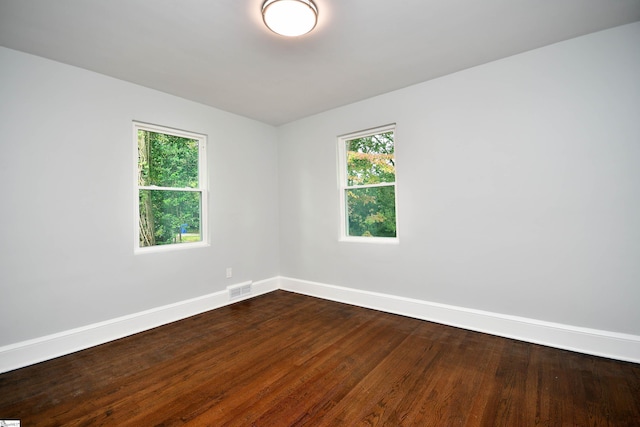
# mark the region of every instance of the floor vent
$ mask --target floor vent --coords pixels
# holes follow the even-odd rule
[[[228,286],[227,289],[229,293],[229,299],[236,299],[251,294],[252,292],[251,282],[246,282],[248,283],[244,283],[236,285]]]

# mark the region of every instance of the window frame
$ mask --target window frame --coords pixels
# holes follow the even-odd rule
[[[339,241],[344,242],[353,242],[383,244],[399,244],[398,199],[398,176],[396,150],[396,143],[397,127],[395,123],[385,125],[338,136],[338,160],[339,164],[338,171],[339,202],[340,212],[340,232]],[[387,186],[394,186],[394,203],[395,211],[396,233],[395,237],[390,237],[372,236],[368,237],[360,236],[349,236],[348,231],[347,190],[354,188],[360,189],[367,188],[384,187]],[[393,141],[394,149],[394,166],[395,178],[393,182],[359,185],[347,185],[347,142],[356,139],[379,134],[388,132],[393,132],[394,137]]]
[[[141,122],[133,120],[134,182],[134,254],[163,252],[205,247],[210,247],[208,227],[208,188],[207,135],[199,133],[158,125]],[[150,246],[140,246],[140,217],[139,200],[141,190],[153,190],[192,192],[200,193],[200,241],[194,242],[174,243]],[[191,188],[165,187],[152,185],[148,186],[140,186],[138,179],[138,164],[139,160],[138,143],[138,134],[139,130],[170,135],[189,139],[198,140],[198,188]]]

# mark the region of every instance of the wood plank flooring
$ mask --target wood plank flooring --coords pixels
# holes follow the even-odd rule
[[[77,353],[0,375],[0,419],[21,419],[23,426],[302,426],[640,426],[640,366],[482,334],[281,291],[275,292]]]

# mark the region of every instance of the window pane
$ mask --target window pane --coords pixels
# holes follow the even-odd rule
[[[198,166],[199,140],[142,130],[138,130],[138,154],[139,186],[146,186],[155,185],[157,186],[183,188],[187,187],[198,188]]]
[[[395,185],[356,189],[352,188],[346,190],[348,225],[348,236],[354,236],[377,237],[396,237],[395,187]]]
[[[200,222],[201,202],[201,192],[151,190],[139,190],[139,197],[140,247],[180,243],[201,242]]]
[[[386,132],[378,134],[350,140],[346,142],[347,155],[347,186],[383,183],[388,182],[395,182],[394,138],[394,132]]]

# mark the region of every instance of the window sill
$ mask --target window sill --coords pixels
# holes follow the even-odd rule
[[[395,245],[399,244],[399,240],[397,237],[393,238],[389,237],[358,237],[351,236],[347,237],[341,237],[338,242],[351,243],[365,243],[370,244]]]
[[[140,247],[134,248],[134,254],[140,254],[159,253],[168,252],[179,251],[198,248],[208,247],[211,245],[206,242],[194,242],[190,243],[185,243],[162,245],[151,246],[145,247]]]

